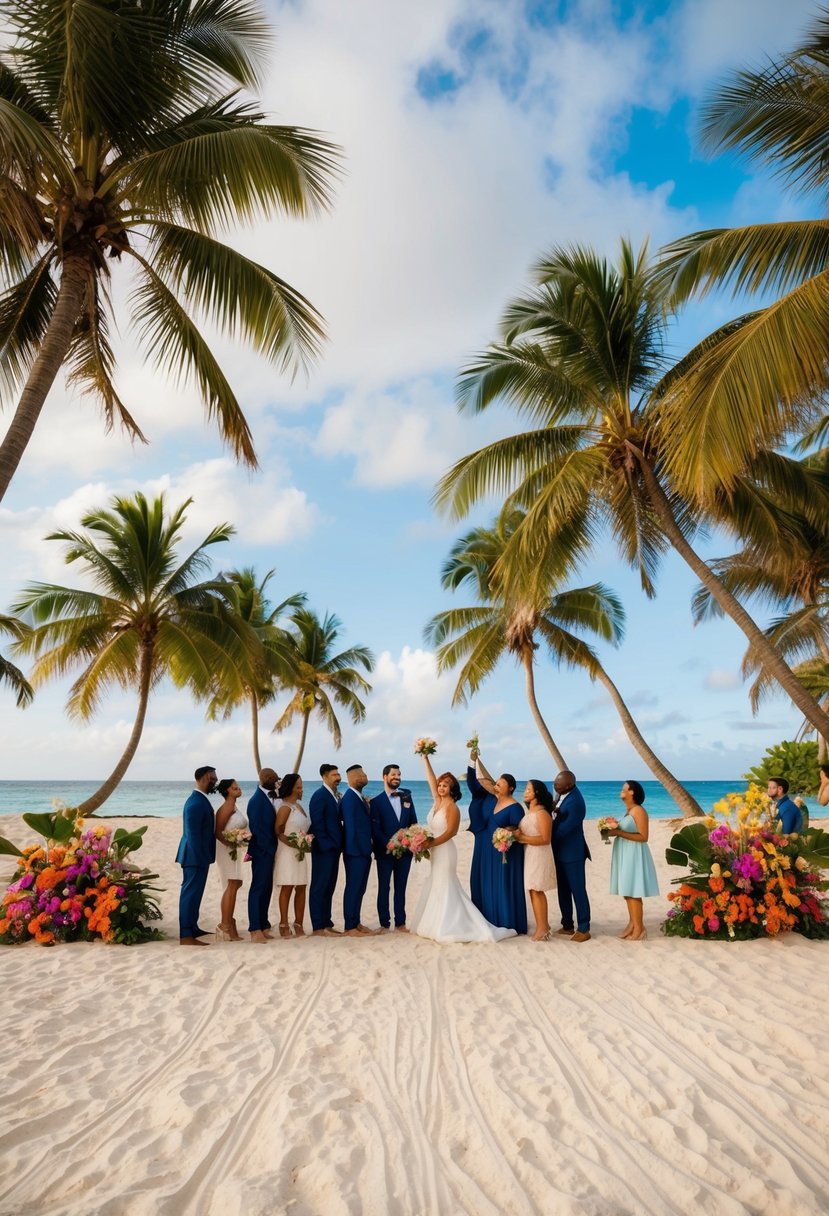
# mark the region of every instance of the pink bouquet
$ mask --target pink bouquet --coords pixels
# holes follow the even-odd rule
[[[430,845],[434,837],[426,828],[416,824],[409,831],[408,848],[414,857],[415,861],[419,861],[423,858],[430,859]]]
[[[237,860],[238,850],[242,845],[247,846],[251,838],[251,832],[246,828],[238,827],[226,830],[223,834],[223,841],[228,850],[230,857],[234,862]]]
[[[414,750],[414,754],[419,755],[429,756],[437,752],[437,744],[435,740],[425,737],[415,739]]]
[[[514,843],[514,834],[510,829],[501,827],[495,830],[492,837],[492,843],[495,849],[502,854],[502,863],[507,864],[507,852]]]
[[[618,829],[619,825],[617,819],[613,816],[601,817],[597,822],[597,826],[603,841],[606,845],[610,843],[609,831],[612,829]]]
[[[310,851],[314,838],[314,834],[299,830],[290,834],[287,838],[289,843],[298,853],[298,860],[302,860],[308,851]]]
[[[405,853],[409,851],[409,829],[403,829],[401,828],[391,837],[387,844],[386,849],[395,859],[401,858]]]

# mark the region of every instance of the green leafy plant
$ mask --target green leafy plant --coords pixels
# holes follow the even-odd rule
[[[771,777],[781,776],[789,782],[790,794],[814,795],[818,788],[818,746],[815,740],[799,741],[783,741],[768,748],[760,763],[744,775],[746,780],[765,785]]]

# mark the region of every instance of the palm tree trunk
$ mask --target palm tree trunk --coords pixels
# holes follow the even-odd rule
[[[16,471],[31,437],[48,394],[68,352],[74,327],[82,308],[90,272],[86,258],[82,256],[69,256],[63,264],[60,283],[54,311],[49,322],[39,351],[35,359],[11,423],[0,447],[0,503]]]
[[[306,711],[303,715],[302,726],[297,755],[295,761],[293,772],[299,772],[300,765],[304,751],[307,736],[308,726],[310,715],[310,711]]]
[[[262,768],[259,744],[259,710],[257,698],[255,692],[251,692],[250,696],[250,700],[252,724],[252,741],[255,770],[257,777]]]
[[[128,744],[112,773],[95,793],[78,806],[78,811],[81,816],[92,814],[109,798],[122,779],[137,749],[142,734],[150,691],[153,662],[153,643],[142,644],[139,665],[139,704],[137,714]]]
[[[618,712],[626,733],[632,745],[651,771],[682,810],[684,818],[694,818],[703,816],[704,812],[697,802],[657,757],[641,734],[624,700],[613,682],[602,666],[598,664],[595,675],[607,690]]]
[[[554,741],[539,708],[535,693],[533,663],[533,652],[525,650],[522,654],[522,661],[525,672],[527,697],[535,723],[560,772],[567,769],[567,764]]]
[[[746,636],[764,665],[811,724],[821,734],[829,738],[829,716],[809,693],[785,661],[777,648],[767,637],[735,597],[688,543],[678,526],[668,499],[651,466],[639,449],[634,448],[649,497],[665,534],[677,552],[687,563],[727,615],[736,623]]]

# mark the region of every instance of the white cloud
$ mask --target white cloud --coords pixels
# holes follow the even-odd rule
[[[741,680],[738,674],[734,671],[723,669],[714,669],[706,674],[704,681],[704,687],[710,691],[726,691],[739,688],[741,684]]]

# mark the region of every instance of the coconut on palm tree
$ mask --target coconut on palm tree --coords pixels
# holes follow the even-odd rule
[[[342,746],[341,728],[335,710],[336,705],[344,708],[356,725],[365,719],[365,706],[361,696],[371,691],[371,687],[357,667],[370,674],[374,666],[374,655],[368,647],[356,646],[335,654],[336,643],[343,624],[334,614],[326,613],[322,620],[310,609],[303,607],[293,611],[290,617],[288,661],[291,673],[285,684],[294,694],[273,728],[275,732],[283,732],[297,717],[301,722],[300,737],[293,771],[298,771],[304,753],[310,719],[313,715],[326,727],[337,750]]]
[[[6,43],[0,69],[0,403],[18,402],[0,451],[0,501],[17,468],[59,369],[66,364],[71,382],[100,401],[108,428],[119,422],[133,437],[143,438],[140,424],[120,397],[114,381],[112,266],[129,267],[132,292],[128,326],[160,369],[195,381],[207,412],[237,457],[255,466],[255,447],[243,411],[198,322],[203,317],[281,366],[306,362],[317,351],[322,335],[322,319],[308,301],[272,271],[222,242],[219,233],[234,224],[282,213],[300,217],[328,204],[338,151],[312,130],[271,124],[241,92],[259,87],[270,31],[256,0],[133,0],[115,5],[109,0],[9,0],[3,7]]]
[[[479,413],[501,399],[531,424],[530,429],[492,443],[458,461],[438,484],[437,503],[460,519],[481,499],[493,496],[527,513],[509,541],[501,558],[505,576],[514,585],[533,581],[542,590],[551,583],[550,556],[563,527],[571,532],[572,570],[602,530],[608,527],[625,558],[638,569],[644,591],[652,595],[659,559],[670,545],[683,558],[762,657],[768,669],[815,728],[829,732],[829,716],[810,695],[748,612],[691,546],[694,531],[706,518],[699,503],[674,483],[669,472],[676,457],[676,431],[664,425],[663,403],[682,366],[672,369],[664,353],[664,340],[672,299],[663,281],[654,275],[645,246],[637,254],[625,240],[615,265],[588,248],[553,249],[536,267],[536,285],[506,307],[500,339],[461,374],[458,390],[460,408]],[[769,476],[794,476],[790,463],[766,453]],[[552,574],[556,581],[568,572],[555,556]]]
[[[274,606],[267,599],[267,586],[276,571],[270,570],[260,580],[252,567],[226,572],[222,577],[222,590],[234,615],[246,623],[258,638],[259,647],[248,652],[244,666],[236,669],[233,680],[223,675],[210,691],[207,714],[210,719],[228,719],[235,708],[247,704],[251,717],[253,758],[256,774],[262,770],[259,741],[259,715],[261,710],[275,700],[279,687],[290,685],[291,677],[292,637],[280,622],[288,612],[304,606],[306,598],[304,593],[293,594]]]
[[[464,702],[479,689],[507,653],[514,655],[524,669],[528,701],[539,731],[560,770],[568,767],[538,707],[534,677],[535,655],[541,645],[555,664],[580,668],[607,689],[631,744],[687,817],[703,814],[699,805],[656,755],[642,735],[626,703],[593,649],[578,634],[586,632],[617,645],[624,633],[624,609],[615,594],[600,583],[532,598],[514,587],[504,587],[499,580],[499,564],[510,538],[523,523],[523,512],[514,510],[502,514],[491,529],[477,527],[457,540],[442,570],[442,586],[453,590],[470,583],[480,604],[437,613],[425,630],[428,640],[438,645],[437,662],[440,672],[461,666],[453,697],[453,706]]]
[[[16,705],[20,708],[27,706],[33,700],[34,692],[33,688],[20,669],[0,653],[0,683],[6,683],[16,695]],[[22,639],[28,631],[28,627],[22,622],[12,616],[0,614],[0,634],[4,634],[18,641]]]
[[[165,676],[172,676],[178,684],[203,694],[218,674],[245,665],[249,651],[259,646],[256,633],[230,611],[218,580],[202,578],[211,568],[210,547],[228,540],[234,531],[228,523],[216,526],[193,551],[182,555],[178,549],[189,500],[168,513],[163,494],[149,502],[140,492],[129,498],[114,496],[108,509],[90,510],[81,520],[84,531],[59,531],[45,538],[66,544],[65,562],[80,564],[88,587],[32,583],[20,593],[13,611],[29,614],[33,627],[17,642],[17,651],[38,656],[31,677],[35,686],[80,668],[66,705],[70,716],[86,722],[99,710],[104,693],[115,687],[137,694],[137,713],[128,743],[110,776],[79,809],[88,814],[102,805],[121,781],[139,745],[151,692]]]

